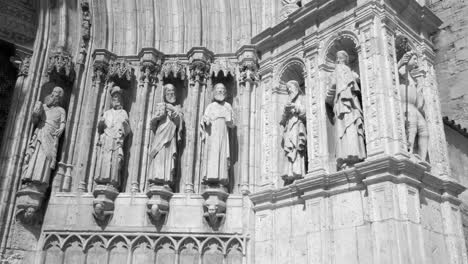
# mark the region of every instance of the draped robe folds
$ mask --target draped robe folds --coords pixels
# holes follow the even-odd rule
[[[338,64],[332,77],[332,84],[327,91],[327,103],[333,106],[335,118],[335,139],[337,164],[340,168],[344,163],[353,164],[366,158],[365,141],[365,137],[363,125],[363,112],[358,98],[356,93],[360,91],[356,81],[357,75],[346,65]]]
[[[100,184],[111,185],[117,188],[119,187],[121,182],[120,176],[120,172],[124,155],[123,152],[123,146],[125,137],[130,133],[130,129],[127,111],[120,109],[111,109],[104,112],[103,120],[105,127],[104,131],[100,136],[98,152],[96,164],[95,177],[95,183]]]
[[[66,114],[64,109],[57,106],[49,108],[47,105],[43,104],[41,111],[33,113],[33,117],[39,119],[33,135],[29,144],[28,154],[29,156],[29,161],[23,172],[23,181],[25,182],[32,181],[47,185],[49,184],[50,175],[52,170],[55,169],[58,144],[59,138],[53,134],[60,128],[60,126],[66,122]]]
[[[307,136],[305,122],[306,116],[305,109],[302,103],[302,96],[298,95],[295,100],[291,103],[295,105],[296,112],[293,114],[287,113],[285,109],[283,116],[283,120],[282,124],[284,129],[282,142],[282,146],[288,161],[288,163],[282,176],[283,180],[290,181],[295,179],[302,178],[305,173],[305,160],[304,160],[306,149],[306,138]]]
[[[204,115],[206,119],[210,120],[211,124],[206,126],[202,125],[202,139],[204,142],[203,175],[203,181],[208,184],[211,183],[215,184],[219,183],[222,185],[227,186],[229,182],[229,178],[228,174],[230,165],[230,150],[228,128],[227,122],[233,122],[233,113],[231,105],[226,102],[221,103],[217,102],[212,102],[206,109]]]
[[[165,110],[164,116],[162,116],[160,120],[152,119],[156,127],[154,134],[154,138],[151,146],[150,155],[150,169],[149,173],[150,177],[149,182],[156,184],[166,184],[170,185],[174,182],[174,178],[176,170],[177,150],[177,146],[182,137],[183,116],[181,111],[180,106],[174,106],[175,112]]]

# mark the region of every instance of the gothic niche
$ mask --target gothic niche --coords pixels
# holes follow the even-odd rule
[[[237,155],[236,119],[232,104],[232,99],[231,95],[235,92],[233,79],[230,73],[226,76],[222,73],[217,73],[212,78],[213,87],[208,87],[205,96],[205,104],[206,106],[200,121],[201,157],[201,165],[200,176],[203,190],[202,195],[205,200],[203,205],[204,213],[204,218],[210,227],[214,230],[218,230],[224,221],[226,208],[226,201],[230,191],[232,191],[233,186],[239,182],[234,176],[233,164],[237,161]]]
[[[17,198],[16,207],[17,207],[16,218],[25,224],[36,224],[40,218],[39,213],[42,207],[43,202],[49,189],[51,177],[57,166],[57,161],[60,160],[59,154],[59,150],[61,146],[61,141],[66,125],[66,113],[71,91],[71,87],[75,78],[74,68],[71,55],[62,48],[58,48],[55,52],[51,52],[47,67],[48,82],[43,85],[40,90],[39,99],[33,107],[31,115],[32,129],[30,134],[29,143],[26,151],[22,170],[20,190],[16,194]]]
[[[366,157],[364,122],[361,91],[359,75],[359,63],[357,49],[356,45],[350,37],[342,36],[334,41],[328,49],[326,55],[326,64],[323,68],[328,74],[328,80],[326,80],[326,104],[329,121],[329,139],[332,143],[330,145],[330,153],[335,161],[337,170],[342,170],[352,167],[357,163],[363,161]]]
[[[105,226],[113,216],[114,206],[114,201],[122,187],[125,186],[125,175],[124,170],[126,162],[126,144],[131,131],[128,113],[125,107],[129,102],[125,102],[124,98],[129,98],[128,91],[134,76],[131,68],[126,61],[111,62],[109,70],[108,79],[101,95],[101,98],[98,123],[97,124],[98,140],[96,148],[96,161],[94,171],[94,179],[95,185],[93,193],[95,198],[93,202],[93,215],[98,225]],[[121,85],[127,89],[123,89],[117,85]]]
[[[428,158],[428,154],[429,134],[427,120],[425,116],[425,103],[422,86],[423,80],[425,77],[425,72],[419,68],[418,62],[419,54],[413,50],[407,38],[400,36],[396,38],[395,44],[398,64],[398,69],[400,89],[401,105],[404,115],[404,126],[406,135],[407,149],[409,153],[414,154],[419,160],[426,161]]]
[[[281,119],[280,123],[282,134],[281,146],[283,150],[285,164],[281,167],[284,169],[281,175],[284,185],[288,185],[299,179],[303,178],[307,171],[307,141],[306,118],[305,99],[304,66],[302,62],[294,60],[287,64],[280,77],[280,92],[287,96],[282,96],[285,100]]]
[[[181,93],[186,94],[183,83],[165,78],[168,81],[172,81],[173,83],[168,82],[163,87],[162,102],[156,104],[151,119],[152,140],[149,152],[148,186],[147,195],[149,199],[147,205],[147,212],[150,219],[156,225],[163,223],[169,211],[169,201],[177,184],[180,179],[180,159],[182,151],[182,145],[184,137],[184,115],[181,103]],[[179,89],[173,84],[179,85]]]

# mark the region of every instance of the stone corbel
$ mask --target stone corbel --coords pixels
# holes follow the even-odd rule
[[[164,57],[164,54],[153,48],[144,48],[139,52],[140,62],[140,67],[141,75],[140,80],[143,82],[153,83],[156,81],[157,77],[161,70]]]
[[[73,61],[73,57],[66,51],[62,48],[58,48],[57,51],[53,52],[49,59],[47,69],[47,73],[49,77],[49,81],[57,82],[62,83],[69,86],[74,82],[75,78],[75,73]]]
[[[16,219],[24,224],[29,225],[34,225],[38,223],[41,218],[39,214],[45,195],[46,190],[48,186],[39,182],[30,182],[23,185],[20,190],[16,194],[17,199],[16,206]]]
[[[146,194],[148,196],[147,209],[147,214],[151,222],[155,225],[159,226],[163,224],[167,221],[167,217],[169,212],[169,208],[170,206],[169,202],[173,194],[170,188],[164,186],[152,185],[149,189]]]
[[[206,48],[200,47],[196,47],[191,49],[188,53],[189,61],[190,80],[192,83],[197,82],[204,83],[209,77],[211,63],[213,59],[214,54]]]
[[[203,204],[204,213],[203,216],[207,224],[215,231],[219,230],[220,226],[224,223],[226,215],[226,201],[229,194],[223,190],[219,188],[208,188],[202,193],[202,197],[206,200]]]
[[[28,76],[29,72],[30,64],[31,60],[31,56],[25,56],[21,61],[21,63],[19,67],[18,76]]]
[[[238,59],[239,64],[240,80],[242,82],[255,82],[259,80],[258,71],[259,68],[258,63],[258,59],[256,49],[254,45],[244,45],[237,51],[236,55]]]
[[[113,217],[115,207],[114,202],[119,193],[119,191],[114,187],[110,185],[97,185],[94,189],[93,194],[95,198],[93,201],[93,215],[97,224],[102,227],[106,226]]]

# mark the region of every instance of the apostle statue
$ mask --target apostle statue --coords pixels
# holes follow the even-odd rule
[[[53,89],[52,93],[46,96],[44,104],[39,101],[35,104],[32,115],[32,120],[35,126],[34,132],[29,144],[28,150],[26,154],[24,171],[22,179],[23,183],[33,182],[44,186],[48,186],[51,172],[56,166],[56,159],[59,140],[65,128],[66,120],[66,113],[64,109],[59,106],[64,96],[64,92],[62,88],[57,86]]]
[[[124,141],[126,137],[130,132],[130,128],[128,114],[123,108],[123,104],[122,91],[120,87],[114,86],[111,90],[111,109],[107,110],[99,121],[98,126],[99,139],[95,175],[95,183],[102,185],[109,185],[117,188],[120,186],[121,180],[120,172],[124,158],[123,147]]]
[[[229,178],[228,173],[230,165],[230,153],[229,128],[234,127],[233,116],[233,111],[231,105],[225,101],[226,97],[226,87],[221,83],[217,83],[214,88],[214,101],[208,105],[201,120],[202,141],[204,142],[204,152],[202,172],[204,183],[208,185],[219,186],[217,187],[227,186],[229,182]]]
[[[161,185],[168,187],[173,184],[177,168],[176,163],[178,155],[178,146],[182,138],[183,120],[183,114],[180,105],[176,105],[175,87],[171,84],[166,84],[164,87],[164,102],[156,105],[156,113],[154,117],[151,121],[151,126],[154,133],[154,137],[149,154],[150,158],[149,180],[150,184]]]
[[[301,178],[306,174],[305,167],[306,143],[307,137],[305,122],[306,122],[306,115],[301,92],[299,85],[297,81],[291,80],[286,85],[289,96],[289,101],[285,106],[280,124],[283,128],[283,132],[282,147],[285,152],[288,162],[282,177],[286,185],[291,183],[295,180]]]
[[[365,159],[366,155],[363,117],[363,113],[360,101],[358,97],[360,94],[360,88],[358,84],[358,75],[348,67],[349,59],[347,52],[343,51],[337,51],[337,61],[335,70],[331,77],[331,85],[327,88],[326,103],[333,107],[334,116],[335,138],[337,166],[339,170],[348,168]]]
[[[403,55],[398,64],[400,79],[400,89],[402,108],[405,114],[405,126],[408,143],[408,149],[412,154],[414,150],[416,136],[418,136],[418,149],[417,153],[422,160],[425,161],[427,156],[429,135],[428,128],[423,109],[425,104],[422,90],[418,85],[414,70],[418,68],[418,57],[415,52],[409,51]]]

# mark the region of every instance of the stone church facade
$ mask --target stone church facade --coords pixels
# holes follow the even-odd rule
[[[445,136],[455,134],[466,141],[466,132],[448,130],[443,119],[436,71],[437,57],[433,40],[442,22],[422,1],[408,0],[287,0],[277,1],[255,0],[138,0],[87,1],[41,0],[34,3],[38,20],[32,55],[26,51],[18,55],[20,64],[3,133],[0,157],[1,184],[0,225],[2,262],[11,263],[126,263],[243,263],[468,263],[460,205],[465,179],[453,170],[452,144]],[[11,36],[23,41],[26,48],[28,40],[19,34]]]

